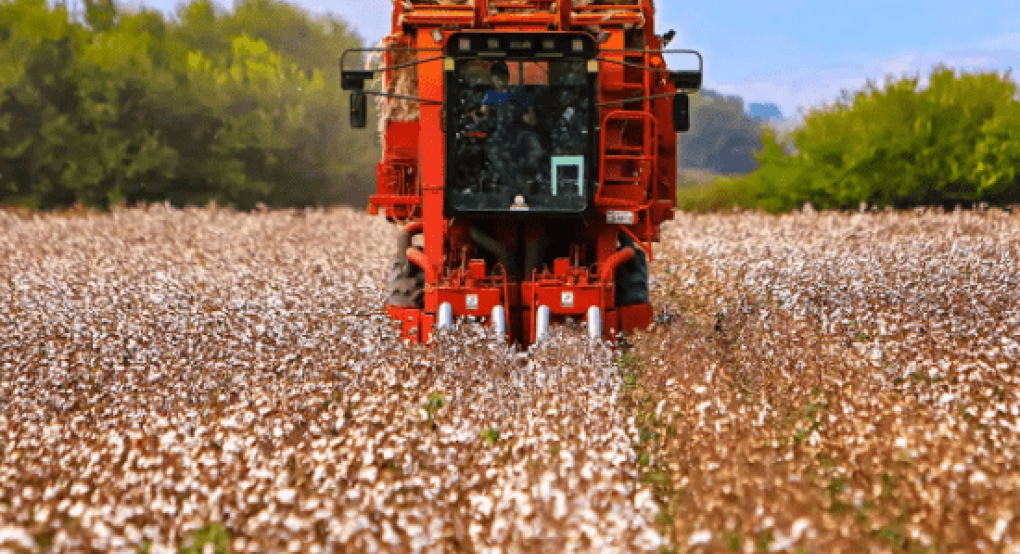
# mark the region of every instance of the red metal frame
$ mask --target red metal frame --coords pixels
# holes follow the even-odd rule
[[[392,220],[412,223],[405,231],[423,234],[423,248],[412,247],[406,252],[410,261],[424,270],[426,284],[423,308],[387,307],[389,315],[402,323],[403,336],[415,341],[428,341],[441,303],[450,302],[455,317],[467,315],[486,320],[497,305],[506,311],[509,339],[527,344],[535,341],[534,315],[539,306],[549,306],[554,322],[567,317],[583,317],[590,305],[601,308],[604,338],[613,339],[618,332],[646,327],[652,322],[652,305],[615,306],[615,269],[635,256],[633,248],[618,249],[618,235],[627,233],[651,258],[652,243],[658,240],[660,223],[672,218],[675,203],[676,137],[671,126],[672,108],[668,95],[677,91],[662,73],[629,69],[619,63],[599,63],[599,104],[638,97],[640,101],[600,108],[599,181],[592,211],[583,236],[569,237],[573,251],[594,250],[594,259],[561,258],[515,283],[502,267],[488,268],[483,260],[474,258],[472,246],[457,222],[444,217],[445,134],[442,128],[442,105],[421,103],[418,121],[391,121],[384,124],[385,147],[377,175],[377,194],[370,197],[370,212],[382,211]],[[471,5],[418,4],[394,2],[392,32],[386,42],[393,47],[426,49],[440,47],[449,33],[464,29],[504,31],[584,31],[596,27],[609,35],[599,47],[607,51],[601,58],[665,69],[663,59],[653,51],[662,47],[654,32],[654,11],[651,0],[635,0],[630,4],[572,6],[568,0],[477,0]],[[420,98],[442,101],[444,96],[443,64],[433,61],[416,65]],[[606,219],[609,210],[632,211],[636,217],[633,225],[609,224]],[[623,52],[638,33],[642,52]],[[434,50],[419,52],[419,61],[436,55]],[[507,237],[524,224],[515,221]],[[434,40],[438,29],[443,40]]]

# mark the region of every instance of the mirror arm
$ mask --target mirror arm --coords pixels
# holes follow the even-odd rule
[[[635,63],[598,57],[596,60],[602,62],[630,67],[653,72],[670,74],[670,70],[646,66]]]
[[[703,56],[698,52],[693,50],[653,50],[603,49],[599,53],[638,54],[644,55],[649,53],[662,55],[667,54],[693,54],[697,56],[699,64],[698,70],[672,70],[648,66],[636,63],[599,57],[595,58],[601,62],[619,65],[657,73],[666,73],[675,86],[679,89],[690,91],[701,90],[704,64]],[[696,84],[691,79],[696,79]]]
[[[436,105],[441,105],[445,104],[441,101],[419,97],[387,93],[367,90],[363,91],[366,95],[380,96],[388,98],[394,98],[414,101],[427,104]]]
[[[434,48],[417,49],[413,48],[400,48],[384,49],[370,48],[368,49],[351,49],[344,51],[340,58],[341,88],[345,90],[363,90],[365,80],[374,78],[374,73],[382,71],[392,71],[414,66],[429,62],[442,60],[444,56],[436,56],[391,66],[382,67],[374,69],[351,70],[345,69],[345,60],[347,55],[351,53],[374,52],[413,52],[442,50]]]
[[[628,99],[599,103],[595,106],[599,107],[636,102],[655,99],[674,97],[685,93],[681,92],[677,92],[675,93],[671,93],[648,96],[637,97]]]

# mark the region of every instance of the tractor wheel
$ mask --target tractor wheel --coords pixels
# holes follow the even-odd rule
[[[394,257],[389,276],[389,296],[387,301],[388,305],[413,308],[423,308],[425,279],[424,272],[407,258],[406,250],[410,243],[410,237],[404,235],[398,242],[398,251]]]
[[[619,266],[616,271],[615,284],[615,302],[617,306],[625,306],[649,302],[649,276],[646,256],[643,250],[635,244],[633,240],[627,234],[621,234],[619,239],[621,248],[632,247],[635,251],[635,256],[628,262]]]

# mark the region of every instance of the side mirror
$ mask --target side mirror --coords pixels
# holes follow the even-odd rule
[[[350,124],[352,128],[361,129],[366,127],[367,121],[367,95],[362,91],[358,90],[350,93]]]
[[[344,90],[363,90],[365,82],[372,79],[374,75],[372,71],[364,70],[349,70],[341,67],[341,88]]]
[[[673,120],[674,132],[678,133],[690,131],[690,100],[688,94],[678,94],[673,97]]]
[[[700,70],[681,70],[677,71],[671,71],[670,76],[671,80],[677,89],[686,90],[699,90],[702,84],[703,75]]]

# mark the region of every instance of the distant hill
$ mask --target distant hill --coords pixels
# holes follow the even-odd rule
[[[788,135],[794,124],[791,120],[786,119],[776,103],[746,103],[739,95],[726,95],[710,89],[704,89],[692,97],[692,124],[690,132],[680,135],[680,168],[685,172],[680,185],[696,183],[697,179],[688,178],[691,170],[704,170],[704,174],[741,174],[753,171],[759,166],[753,154],[762,148],[761,135],[763,126],[771,126],[777,130],[784,145],[788,140]]]
[[[724,95],[710,89],[704,89],[691,97],[692,113],[691,131],[680,135],[680,168],[685,169],[698,169],[720,174],[734,174],[747,173],[756,169],[758,164],[752,153],[762,147],[760,138],[763,121],[746,113],[744,101],[740,96]]]
[[[764,120],[783,120],[784,118],[780,108],[775,103],[750,103],[747,108],[747,113],[752,117]]]

